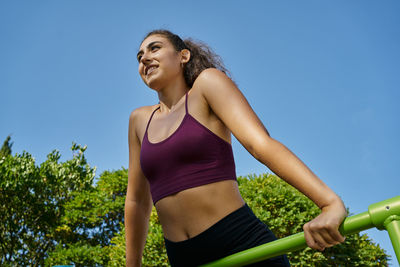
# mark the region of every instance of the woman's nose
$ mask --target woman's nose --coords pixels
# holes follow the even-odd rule
[[[144,63],[145,63],[150,61],[149,54],[147,53],[143,53],[143,54],[141,58],[141,62]]]

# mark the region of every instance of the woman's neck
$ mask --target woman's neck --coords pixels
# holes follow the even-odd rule
[[[160,103],[160,111],[169,113],[170,111],[174,110],[174,108],[180,101],[189,89],[186,83],[176,83],[172,86],[170,86],[158,91],[158,96]]]

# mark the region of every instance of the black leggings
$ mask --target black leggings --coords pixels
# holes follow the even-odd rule
[[[275,235],[270,231],[268,227],[257,218],[246,203],[244,206],[228,215],[206,230],[192,238],[178,242],[173,242],[164,238],[167,252],[170,263],[172,267],[183,267],[198,266],[224,257],[235,253],[244,250],[276,240]],[[265,266],[290,266],[287,256],[283,255],[246,266],[258,267]]]

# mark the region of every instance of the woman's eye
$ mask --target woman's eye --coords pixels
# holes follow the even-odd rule
[[[150,51],[154,52],[158,50],[158,49],[161,47],[156,45],[151,47],[150,46]],[[141,53],[137,58],[137,59],[139,63],[143,55]]]

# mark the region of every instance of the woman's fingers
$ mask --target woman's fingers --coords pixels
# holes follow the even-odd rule
[[[308,246],[321,251],[328,247],[331,247],[344,241],[345,239],[338,230],[338,225],[334,223],[330,223],[328,218],[322,218],[325,216],[319,216],[311,221],[307,223],[303,226],[305,238]]]
[[[338,203],[333,203],[329,205],[322,208],[322,213],[315,218],[311,221],[307,223],[303,226],[305,239],[308,246],[314,249],[322,251],[326,248],[331,247],[337,244],[344,242],[345,238],[339,231],[339,227],[342,222],[347,215],[347,213],[342,202]]]
[[[304,235],[306,242],[309,247],[317,250],[322,251],[324,250],[324,246],[322,245],[316,241],[314,236],[310,233],[310,231],[306,229],[306,225],[303,227],[304,231]]]

